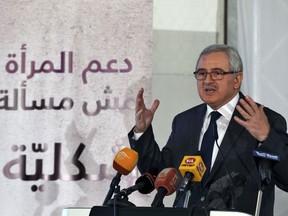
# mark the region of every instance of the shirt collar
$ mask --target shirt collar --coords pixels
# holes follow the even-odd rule
[[[235,95],[234,98],[232,98],[229,102],[218,109],[217,111],[221,113],[221,115],[230,120],[237,104],[240,96],[239,97],[239,93]],[[212,111],[216,111],[214,110],[208,105],[207,106],[206,119],[209,116]]]

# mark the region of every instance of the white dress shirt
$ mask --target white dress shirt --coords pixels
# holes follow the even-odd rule
[[[223,106],[217,110],[221,114],[220,118],[216,121],[217,126],[218,136],[219,137],[217,142],[220,148],[220,146],[222,141],[225,133],[227,129],[233,113],[238,102],[239,98],[239,92],[233,99]],[[210,114],[212,111],[216,111],[211,108],[211,107],[207,105],[207,111],[204,120],[203,126],[201,130],[199,144],[198,150],[200,151],[201,147],[201,145],[204,134],[208,127],[210,122]],[[215,140],[212,156],[211,162],[211,166],[212,168],[219,150]]]

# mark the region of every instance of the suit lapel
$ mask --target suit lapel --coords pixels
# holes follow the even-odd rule
[[[239,116],[237,117],[242,118],[241,115],[236,108],[235,108],[229,124],[221,144],[220,146],[220,150],[217,155],[216,159],[211,171],[208,181],[215,175],[225,159],[228,155],[231,150],[231,148],[235,148],[234,147],[239,139],[239,138],[245,129],[245,128],[240,125],[234,120],[234,116]],[[240,91],[240,98],[244,98],[244,96]],[[220,154],[222,153],[223,155]]]
[[[239,138],[239,137],[243,132],[244,128],[237,123],[233,118],[234,115],[233,115],[224,137],[220,146],[220,152],[219,150],[215,161],[215,162],[211,171],[210,177],[212,177],[217,171],[222,164],[225,159],[228,155],[231,150],[231,148],[234,148],[234,144],[235,146],[237,142]],[[239,111],[236,111],[236,115],[238,112]],[[222,151],[223,157],[221,154]]]

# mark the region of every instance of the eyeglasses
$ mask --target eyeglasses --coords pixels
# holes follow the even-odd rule
[[[207,76],[208,75],[206,74],[210,74],[210,78],[214,80],[219,80],[223,79],[224,75],[231,74],[239,73],[237,72],[231,71],[225,72],[219,69],[215,69],[213,70],[209,73],[205,70],[204,69],[200,69],[198,70],[193,73],[196,79],[199,80],[205,80]]]

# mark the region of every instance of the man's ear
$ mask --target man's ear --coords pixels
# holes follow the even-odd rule
[[[241,72],[239,72],[235,74],[234,84],[234,88],[236,89],[240,89],[242,83],[243,77],[243,73]]]

